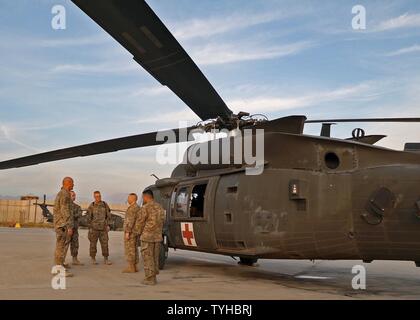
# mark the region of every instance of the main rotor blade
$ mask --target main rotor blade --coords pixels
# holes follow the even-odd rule
[[[197,127],[189,127],[187,128],[161,131],[142,134],[108,140],[72,147],[52,151],[0,162],[0,170],[23,167],[49,162],[73,158],[78,157],[82,157],[119,151],[128,149],[152,146],[159,145],[167,142],[168,138],[164,141],[157,141],[157,133],[163,138],[168,137],[175,138],[176,141],[171,141],[167,143],[188,141],[188,134]]]
[[[254,126],[251,128],[258,129],[263,129],[267,132],[280,132],[294,134],[303,134],[304,124],[307,117],[299,115],[295,115],[291,116],[274,119]],[[245,129],[248,127],[244,127]]]
[[[415,123],[416,122],[420,122],[420,118],[360,118],[358,119],[334,119],[314,120],[307,120],[306,123],[319,123],[344,122],[342,123],[347,122],[349,123],[354,122],[411,122]]]
[[[171,33],[144,0],[71,0],[131,53],[136,61],[163,85],[167,86],[181,99],[203,120],[220,117],[228,119],[232,112],[194,62]]]
[[[348,138],[344,140],[354,141],[362,143],[369,144],[373,145],[381,140],[386,137],[388,137],[385,135],[366,135],[366,136],[358,138]]]

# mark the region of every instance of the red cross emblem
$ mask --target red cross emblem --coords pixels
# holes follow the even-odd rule
[[[196,244],[193,228],[193,223],[181,223],[181,232],[184,245],[188,246],[192,246],[197,247],[197,242]]]

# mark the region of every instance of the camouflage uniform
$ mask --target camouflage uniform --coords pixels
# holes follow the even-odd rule
[[[80,206],[73,202],[72,203],[72,207],[73,217],[74,221],[73,234],[71,238],[70,246],[71,256],[74,258],[78,256],[79,242],[79,235],[78,233],[79,221],[82,216],[82,210]]]
[[[141,253],[144,261],[145,281],[151,283],[156,283],[156,276],[159,272],[159,260],[160,248],[162,240],[163,224],[164,224],[165,212],[161,205],[152,200],[140,207],[139,216],[136,222],[135,228],[135,232],[140,235],[141,245]]]
[[[139,212],[140,208],[135,202],[134,204],[130,205],[127,210],[125,215],[124,224],[124,233],[130,233],[130,239],[128,240],[124,237],[124,243],[126,259],[129,264],[139,264],[138,240],[138,235],[134,231],[134,226],[138,217]]]
[[[55,265],[64,265],[65,258],[67,253],[71,238],[68,234],[68,229],[73,228],[74,224],[72,209],[72,202],[70,192],[63,188],[57,195],[55,200],[53,213],[54,215],[54,227],[56,234]]]
[[[109,255],[108,241],[109,241],[107,228],[111,221],[111,214],[109,206],[103,201],[99,202],[100,203],[93,202],[89,207],[87,211],[87,219],[89,228],[88,237],[90,241],[90,255],[93,259],[96,257],[97,249],[97,242],[99,238],[101,246],[102,254],[106,259]]]

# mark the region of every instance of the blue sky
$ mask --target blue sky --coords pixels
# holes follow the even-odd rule
[[[150,5],[197,63],[232,110],[263,113],[272,118],[302,113],[310,118],[420,116],[420,2],[416,0],[406,1],[361,1],[199,0],[148,0]],[[0,0],[0,147],[2,160],[57,148],[178,126],[178,120],[188,120],[193,125],[199,120],[174,94],[160,85],[134,61],[128,53],[70,1],[48,0]],[[113,199],[128,192],[139,191],[155,180],[149,174],[154,173],[161,177],[168,176],[174,167],[155,164],[155,147],[139,149],[0,172],[0,195],[53,194],[65,174],[76,178],[76,190],[86,198],[93,189],[102,189],[105,195]],[[389,134],[380,145],[401,150],[405,141],[420,141],[419,125],[373,124],[363,126],[369,134]],[[67,30],[52,30],[51,25],[51,7],[57,4],[65,5],[67,14]],[[352,7],[358,4],[365,6],[367,13],[367,30],[358,32],[352,29]],[[333,136],[348,137],[356,124],[334,126]],[[319,125],[309,125],[304,131],[309,134],[319,134]]]

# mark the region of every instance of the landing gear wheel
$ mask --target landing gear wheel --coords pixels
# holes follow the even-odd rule
[[[161,244],[159,255],[159,269],[162,270],[163,270],[166,262],[166,260],[168,257],[168,253],[169,249],[168,245],[167,238],[166,236],[163,236],[163,241]]]
[[[240,257],[240,261],[237,263],[241,265],[252,266],[257,263],[258,259],[256,258],[248,258]]]

